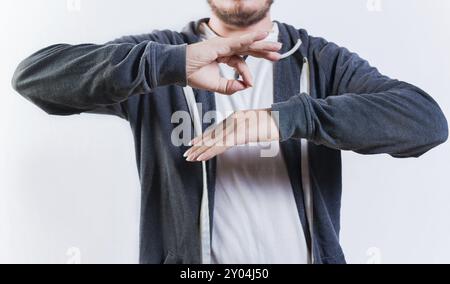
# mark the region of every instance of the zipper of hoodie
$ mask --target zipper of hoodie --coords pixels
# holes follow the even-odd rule
[[[207,179],[207,171],[206,162],[202,162],[202,168],[203,186],[201,203],[200,210],[200,225],[199,229],[201,246],[201,250],[202,264],[211,264],[211,243],[210,224],[209,203],[209,199]],[[193,124],[194,128],[194,133],[196,137],[200,136],[203,132],[202,127],[202,121],[197,104],[195,97],[194,92],[192,88],[186,85],[183,89],[186,100]]]
[[[313,216],[313,205],[310,175],[309,162],[308,141],[305,139],[301,139],[301,172],[302,186],[304,195],[306,212],[310,235],[310,251],[309,262],[313,265],[315,261],[314,250],[314,239]],[[303,59],[303,65],[301,73],[300,84],[300,93],[304,93],[310,96],[310,68],[308,59],[305,56]]]

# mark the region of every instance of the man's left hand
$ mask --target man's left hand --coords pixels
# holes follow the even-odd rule
[[[251,143],[279,141],[279,131],[274,119],[274,113],[269,109],[261,110],[237,111],[219,124],[206,131],[203,135],[192,140],[191,143],[192,147],[185,153],[186,160],[192,162],[198,162],[210,160],[216,156],[221,154],[232,147]]]

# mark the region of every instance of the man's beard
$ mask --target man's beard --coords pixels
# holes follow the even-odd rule
[[[233,26],[240,27],[242,28],[251,26],[259,22],[265,18],[267,14],[270,10],[272,3],[273,5],[274,0],[267,0],[265,6],[261,9],[257,11],[246,11],[242,9],[238,6],[232,10],[225,10],[219,9],[211,0],[207,0],[214,14],[222,21],[226,24]]]

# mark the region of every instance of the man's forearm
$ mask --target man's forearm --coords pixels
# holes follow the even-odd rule
[[[37,52],[26,59],[18,66],[13,78],[13,87],[22,95],[49,113],[62,115],[85,112],[106,105],[122,102],[132,95],[147,93],[156,87],[171,84],[186,85],[185,46],[177,46],[165,45],[147,41],[137,44],[128,43],[99,45],[88,44],[80,45],[55,45]]]
[[[320,39],[312,38],[313,44],[316,49],[314,53],[316,66],[324,76],[324,87],[320,89],[328,93],[319,95],[326,98],[314,98],[306,94],[299,94],[292,97],[289,101],[276,104],[272,108],[280,114],[280,132],[282,141],[292,138],[304,138],[314,143],[341,150],[350,150],[365,154],[376,154],[385,153],[397,157],[414,157],[419,156],[446,140],[448,136],[448,127],[446,119],[438,104],[429,95],[419,88],[407,83],[389,78],[381,74],[365,60],[361,59],[358,55],[336,45]]]

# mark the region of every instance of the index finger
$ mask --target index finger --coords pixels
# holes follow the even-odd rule
[[[264,40],[269,34],[269,31],[256,31],[258,32],[254,32],[243,35],[235,39],[243,46],[249,46],[255,42]]]
[[[220,54],[220,56],[229,56],[234,54],[234,53],[242,51],[247,49],[254,43],[258,41],[260,41],[264,39],[268,36],[269,32],[265,31],[260,31],[258,32],[254,32],[243,35],[239,37],[228,38],[222,39],[226,42],[225,43],[229,48],[229,53],[227,54]]]

